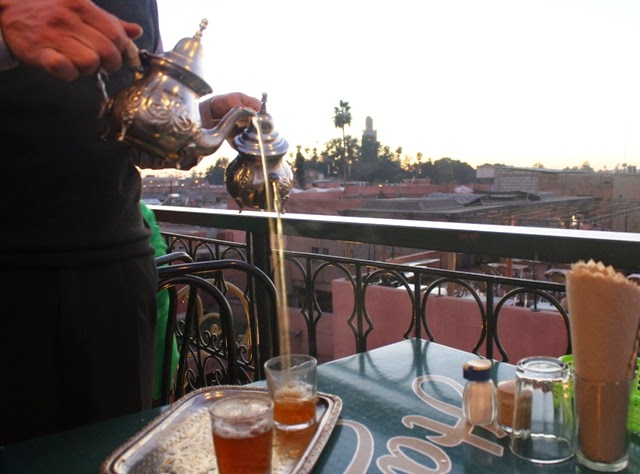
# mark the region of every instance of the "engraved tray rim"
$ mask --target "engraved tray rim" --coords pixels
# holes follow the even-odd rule
[[[126,470],[119,470],[116,466],[124,457],[129,457],[147,440],[166,423],[168,419],[178,415],[175,414],[182,410],[188,410],[190,405],[198,398],[203,396],[210,392],[223,392],[228,391],[232,394],[245,391],[267,394],[267,387],[256,387],[233,385],[222,385],[199,388],[168,406],[165,410],[117,448],[101,463],[99,474],[126,474]],[[327,408],[317,422],[317,427],[316,431],[299,460],[289,474],[309,474],[327,443],[335,427],[342,409],[342,401],[340,397],[323,392],[317,392],[318,400],[327,403]]]

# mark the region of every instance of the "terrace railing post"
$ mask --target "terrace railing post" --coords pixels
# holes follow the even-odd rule
[[[364,332],[364,318],[365,306],[362,273],[362,265],[356,263],[355,268],[355,282],[356,286],[355,291],[355,300],[356,322],[357,331],[356,338],[356,352],[361,353],[366,352],[367,348],[366,340],[366,336]]]
[[[419,272],[415,276],[413,297],[412,308],[412,321],[414,325],[415,337],[420,339],[422,336],[422,327],[420,315],[426,313],[426,308],[421,307],[422,296],[421,292],[422,286],[422,276]],[[426,306],[426,300],[425,303]],[[425,330],[426,333],[426,327]]]
[[[315,287],[314,289],[313,269],[312,260],[308,258],[306,260],[304,279],[305,283],[305,294],[301,310],[303,315],[307,315],[308,344],[309,350],[309,354],[317,358],[318,356],[317,333],[316,329],[317,325],[317,321],[321,316],[321,311],[319,307],[317,316],[314,303]]]
[[[494,282],[490,280],[487,281],[486,298],[486,319],[487,317],[486,326],[486,357],[493,360],[493,354],[494,336],[497,329],[494,314]]]

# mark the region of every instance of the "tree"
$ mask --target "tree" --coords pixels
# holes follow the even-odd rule
[[[325,164],[327,176],[334,177],[346,176],[345,158],[346,156],[342,139],[338,138],[335,138],[325,143],[323,152],[322,153],[322,162]],[[346,136],[344,140],[346,141]]]
[[[419,178],[430,178],[434,183],[436,174],[435,167],[432,159],[430,158],[423,162],[422,159],[424,155],[420,154],[419,159],[416,169],[417,171],[416,176]]]
[[[468,164],[446,157],[437,160],[433,163],[435,174],[432,178],[432,180],[435,184],[454,183],[465,184],[475,182],[475,170]]]
[[[388,146],[375,142],[376,150],[375,154],[366,155],[364,137],[361,146],[358,139],[344,133],[342,138],[335,138],[325,143],[321,153],[314,149],[310,160],[305,163],[307,170],[313,170],[330,178],[342,177],[346,179],[376,183],[397,183],[408,178],[430,178],[432,183],[452,183],[467,184],[476,182],[476,171],[469,164],[448,158],[442,158],[434,163],[430,157],[425,162],[423,153],[418,153],[415,160],[412,156],[403,155],[403,147],[396,147],[394,151]],[[335,124],[342,120],[339,116],[341,112],[340,108],[336,107]],[[341,101],[341,105],[348,107],[348,103]],[[310,154],[309,149],[305,149],[306,154]]]
[[[224,157],[222,157],[217,160],[215,164],[207,168],[205,175],[207,182],[214,185],[220,185],[224,184],[225,177],[224,179],[226,169],[229,164],[230,160]]]
[[[366,164],[368,175],[368,181],[380,183],[397,182],[398,175],[401,170],[401,163],[397,158],[397,154],[392,152],[389,146],[382,146],[379,152],[378,160],[375,162]]]
[[[307,174],[313,174],[316,179],[320,174],[324,177],[330,175],[327,171],[327,164],[324,157],[322,156],[317,148],[305,148],[305,153],[310,158],[306,161],[305,166],[307,169]]]
[[[300,188],[303,189],[305,188],[307,183],[306,168],[306,160],[301,150],[302,146],[297,146],[297,153],[295,158],[294,167],[294,174]]]
[[[580,168],[581,171],[592,172],[594,172],[594,170],[590,165],[588,161],[585,161]],[[623,165],[626,166],[626,163]]]
[[[345,182],[348,179],[347,172],[348,167],[346,163],[345,148],[346,148],[345,137],[345,126],[350,126],[352,118],[350,111],[350,104],[346,101],[340,100],[338,107],[334,107],[334,115],[333,119],[335,128],[341,128],[342,134],[342,138],[341,157],[343,176]]]

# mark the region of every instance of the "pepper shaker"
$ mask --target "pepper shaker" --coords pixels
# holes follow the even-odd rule
[[[473,425],[488,425],[494,422],[496,411],[496,401],[495,386],[490,377],[490,372],[492,365],[492,361],[485,359],[474,359],[464,364],[463,369],[463,376],[467,381],[463,393],[463,413],[468,422]]]

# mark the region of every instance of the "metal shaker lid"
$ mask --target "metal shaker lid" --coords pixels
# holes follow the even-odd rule
[[[473,381],[485,381],[490,379],[490,373],[492,366],[492,362],[487,359],[473,359],[464,364],[463,369],[463,376],[466,380]]]
[[[236,136],[233,141],[233,146],[239,153],[256,157],[261,157],[260,139],[258,130],[256,126],[257,121],[261,134],[262,143],[264,150],[264,155],[267,157],[283,156],[288,150],[288,143],[275,129],[272,118],[266,111],[267,94],[263,92],[261,109],[256,117],[244,131]]]

